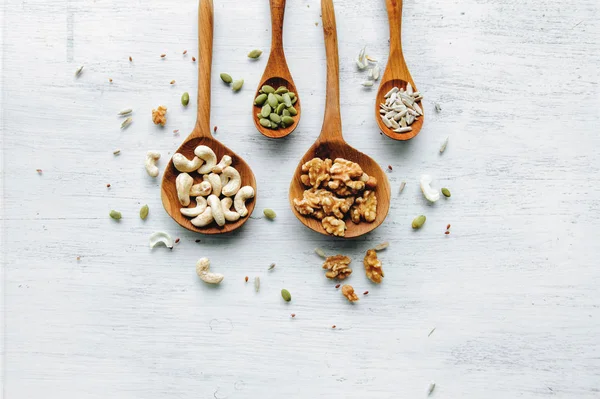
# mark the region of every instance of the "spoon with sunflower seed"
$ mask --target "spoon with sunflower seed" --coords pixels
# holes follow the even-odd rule
[[[408,140],[416,136],[420,131],[424,122],[424,114],[421,102],[423,97],[417,89],[406,64],[402,50],[401,33],[402,11],[403,0],[386,0],[390,32],[390,51],[387,66],[381,80],[375,103],[375,118],[381,132],[394,140]]]
[[[198,86],[197,119],[196,124],[193,130],[176,152],[188,158],[194,158],[196,149],[201,146],[205,146],[212,150],[218,159],[222,159],[226,155],[231,156],[231,165],[238,171],[241,178],[241,187],[250,186],[256,194],[256,184],[255,177],[249,165],[239,156],[211,136],[210,120],[211,74],[213,35],[213,0],[199,0],[198,29],[199,53],[198,60]],[[176,180],[180,174],[171,160],[164,171],[161,187],[161,196],[163,205],[168,214],[180,225],[189,230],[204,234],[218,234],[230,232],[240,227],[248,220],[254,209],[256,200],[256,195],[246,202],[247,215],[231,223],[227,223],[220,228],[214,222],[203,227],[198,227],[192,223],[190,219],[182,214],[180,210],[182,206],[178,197]],[[201,183],[203,177],[199,174],[195,174],[194,183]]]
[[[283,48],[282,35],[286,0],[270,0],[272,35],[270,55],[264,72],[254,98],[252,113],[255,126],[260,133],[269,138],[282,138],[292,133],[298,125],[301,113],[301,107],[296,88],[287,64]]]

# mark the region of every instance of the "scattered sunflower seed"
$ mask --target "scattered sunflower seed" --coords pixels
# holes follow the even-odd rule
[[[272,263],[268,268],[269,271],[274,269],[276,265],[275,263]]]
[[[373,81],[365,81],[361,83],[363,85],[361,86],[368,87],[372,87],[373,85]]]
[[[276,213],[272,209],[268,209],[268,208],[263,210],[263,213],[268,219],[272,220],[276,218]]]
[[[441,191],[444,196],[448,198],[451,197],[451,192],[446,188],[442,188]]]
[[[225,73],[221,73],[220,76],[221,80],[227,84],[230,84],[232,82],[232,78],[229,74]]]
[[[291,296],[290,292],[286,289],[282,289],[281,291],[281,295],[283,299],[287,302],[291,301]]]
[[[84,67],[85,66],[81,66],[76,70],[75,75],[77,77],[81,74]]]
[[[115,210],[111,210],[109,213],[109,215],[112,219],[116,220],[120,220],[122,216],[122,214],[121,213]]]
[[[114,151],[113,150],[113,155],[119,155],[121,151],[122,150],[118,149]]]
[[[254,49],[248,53],[248,58],[254,59],[258,59],[262,54],[262,51],[257,49]]]
[[[240,80],[237,80],[232,83],[232,87],[233,91],[237,92],[238,91],[242,88],[244,81],[243,79],[238,79]]]
[[[436,113],[437,111],[438,113],[441,112],[442,108],[441,108],[440,104],[436,103],[435,106]]]
[[[127,128],[132,122],[132,118],[130,116],[123,121],[121,125],[121,129]]]
[[[430,382],[428,389],[428,396],[431,395],[435,388],[436,384],[436,383],[432,381],[433,382]]]
[[[324,251],[320,248],[315,248],[315,253],[322,258],[327,258],[327,257]]]
[[[254,279],[254,284],[256,293],[257,292],[259,292],[260,288],[260,279],[257,275]]]
[[[404,182],[401,182],[399,190],[399,194],[402,193],[402,192],[404,189],[406,185],[406,182],[402,181]]]
[[[380,251],[385,249],[389,246],[389,242],[385,241],[387,242],[384,242],[375,246],[373,249],[376,251]]]
[[[440,154],[444,152],[445,151],[449,140],[449,135],[442,144],[439,151],[440,153]]]
[[[429,337],[433,334],[436,329],[436,327],[435,327],[429,332],[428,337]]]
[[[125,109],[119,112],[118,114],[119,116],[123,116],[131,114],[133,111],[133,110],[129,108],[130,109]]]

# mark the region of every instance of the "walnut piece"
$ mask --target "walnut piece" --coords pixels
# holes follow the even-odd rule
[[[351,180],[344,183],[338,180],[328,182],[328,187],[333,190],[336,195],[344,197],[349,196],[355,195],[361,191],[365,189],[365,183],[361,181],[357,181]]]
[[[155,124],[163,126],[166,124],[166,116],[167,108],[161,105],[157,109],[153,109],[152,112],[152,119],[154,123]]]
[[[374,191],[366,190],[363,193],[362,197],[357,197],[350,211],[352,221],[355,223],[359,223],[361,219],[368,222],[373,222],[376,217],[377,203],[377,199]]]
[[[341,237],[345,236],[346,225],[344,221],[336,218],[332,216],[328,216],[323,218],[321,222],[324,229],[330,234]]]
[[[332,165],[331,159],[327,159],[323,160],[319,158],[313,158],[302,166],[302,172],[308,172],[308,180],[301,177],[302,182],[307,186],[311,186],[318,189],[322,182],[323,183],[327,183],[330,179],[329,171]]]
[[[345,215],[349,210],[355,199],[352,197],[344,199],[335,197],[332,195],[327,197],[322,198],[321,202],[322,208],[326,215],[333,215],[339,219],[343,219]]]
[[[376,251],[370,248],[367,252],[363,262],[366,274],[366,275],[372,282],[377,283],[381,283],[384,273],[382,269],[382,263],[378,260]]]
[[[361,168],[357,163],[341,158],[336,158],[333,164],[329,170],[330,176],[332,180],[340,180],[345,183],[353,178],[359,178],[362,176],[363,172]]]
[[[328,270],[325,274],[327,278],[332,279],[336,278],[342,280],[349,276],[352,272],[352,269],[348,266],[351,262],[351,259],[349,257],[342,255],[335,255],[327,258],[322,267]]]
[[[347,285],[342,286],[342,294],[349,300],[347,301],[354,302],[359,300],[358,295],[354,292],[354,288],[350,285],[345,284]]]
[[[322,208],[324,200],[326,202],[331,198],[333,198],[333,194],[327,190],[321,189],[316,189],[312,188],[304,191],[302,200],[295,199],[293,200],[295,208],[300,213],[304,215],[313,215],[314,212]]]

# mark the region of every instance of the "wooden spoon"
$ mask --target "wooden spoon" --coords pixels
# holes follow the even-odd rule
[[[263,127],[260,123],[256,115],[263,107],[252,104],[252,117],[255,125],[258,131],[265,136],[271,138],[280,138],[285,137],[293,132],[296,128],[300,120],[301,112],[300,98],[287,64],[283,48],[282,33],[286,0],[270,0],[271,19],[272,27],[272,35],[270,55],[266,67],[255,94],[254,99],[260,94],[259,91],[263,85],[269,85],[276,89],[281,86],[285,86],[290,92],[294,92],[297,96],[297,100],[293,107],[297,110],[297,115],[293,117],[295,123],[285,128],[272,129]]]
[[[342,137],[341,119],[339,97],[339,63],[335,16],[332,0],[321,0],[322,20],[324,34],[327,63],[326,104],[322,129],[319,137],[302,158],[296,170],[290,186],[289,195],[289,200],[292,210],[298,219],[306,226],[315,231],[325,235],[329,235],[323,228],[320,221],[300,214],[295,208],[293,202],[294,198],[302,198],[305,187],[301,181],[302,165],[315,157],[335,159],[342,158],[358,163],[367,174],[376,178],[378,183],[375,191],[377,199],[377,217],[372,223],[362,222],[356,225],[346,217],[347,229],[344,238],[358,237],[378,227],[384,220],[389,210],[390,194],[389,182],[384,172],[374,160],[348,145]]]
[[[402,0],[386,0],[386,6],[388,14],[390,33],[390,51],[387,66],[381,80],[376,98],[375,107],[375,115],[376,121],[382,133],[395,140],[408,140],[416,136],[420,131],[424,122],[424,114],[411,125],[412,131],[405,133],[396,133],[385,125],[382,120],[380,114],[380,104],[385,102],[385,94],[394,87],[402,88],[406,89],[408,81],[416,92],[417,90],[416,86],[410,74],[403,55],[401,40]]]
[[[179,224],[189,230],[205,234],[219,234],[233,231],[245,223],[249,218],[254,208],[256,200],[256,184],[254,174],[246,162],[232,151],[211,136],[210,129],[211,64],[212,60],[213,29],[213,0],[199,0],[198,33],[199,47],[198,56],[198,82],[197,121],[193,130],[176,152],[183,154],[189,159],[194,158],[194,149],[200,145],[205,145],[211,148],[217,156],[218,161],[226,154],[232,157],[232,166],[238,170],[242,179],[242,186],[252,186],[255,192],[255,198],[247,200],[246,204],[248,215],[232,223],[227,223],[222,227],[218,227],[214,222],[208,226],[199,228],[191,224],[191,219],[184,216],[180,213],[181,204],[178,199],[175,182],[179,173],[170,159],[163,175],[161,190],[161,196],[164,208],[171,217]],[[189,173],[195,179],[194,183],[202,182],[202,176],[195,172]]]

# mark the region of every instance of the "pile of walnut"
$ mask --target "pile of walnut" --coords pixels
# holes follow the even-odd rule
[[[302,183],[309,188],[304,191],[302,199],[294,199],[294,207],[300,214],[313,217],[321,221],[323,228],[330,234],[337,236],[344,236],[346,228],[345,217],[349,213],[352,221],[357,224],[362,221],[372,222],[376,219],[377,201],[374,190],[377,184],[377,179],[365,173],[357,163],[341,158],[337,158],[333,161],[329,159],[314,158],[302,165],[302,170],[305,174],[301,175]]]
[[[241,177],[239,173],[232,165],[232,158],[225,154],[219,163],[213,150],[206,146],[198,146],[194,151],[195,156],[191,160],[179,153],[174,154],[172,160],[175,167],[180,173],[176,179],[176,187],[179,201],[184,207],[179,210],[184,216],[192,218],[191,223],[197,227],[204,227],[210,225],[213,221],[222,228],[227,222],[234,222],[249,214],[245,204],[247,200],[254,197],[254,189],[250,186],[241,186]],[[190,176],[190,172],[196,172],[202,176],[203,182],[194,184],[194,178]],[[191,203],[190,197],[196,197],[196,203],[194,207],[188,207]],[[235,211],[230,210],[233,203]]]
[[[326,258],[322,268],[327,270],[326,277],[330,279],[334,279],[343,280],[350,276],[352,270],[349,266],[352,260],[348,257],[343,255],[334,255]],[[369,248],[363,261],[366,275],[371,281],[378,284],[382,282],[384,275],[381,262],[378,258],[375,250]],[[358,296],[354,293],[354,288],[350,285],[345,284],[342,288],[342,293],[351,303],[359,300]]]

